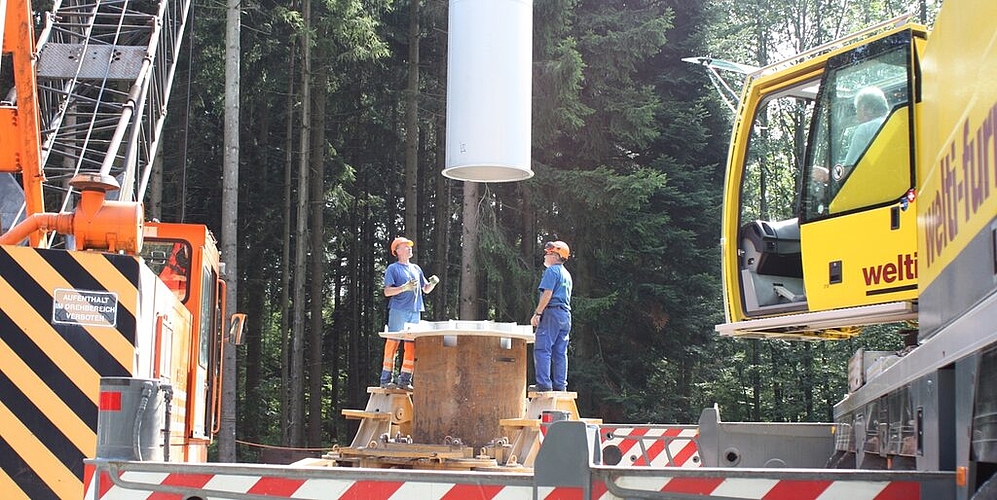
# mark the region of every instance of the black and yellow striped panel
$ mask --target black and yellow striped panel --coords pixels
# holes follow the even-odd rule
[[[17,498],[42,499],[81,498],[83,493],[83,459],[95,454],[99,382],[101,376],[129,376],[134,357],[140,260],[130,256],[6,246],[0,246],[0,491],[4,500]]]

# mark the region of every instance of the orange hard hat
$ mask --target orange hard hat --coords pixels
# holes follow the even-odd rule
[[[414,247],[414,242],[407,238],[399,236],[394,239],[391,244],[390,248],[392,255],[397,255],[397,248],[401,245],[407,245],[410,247]]]
[[[545,253],[550,254],[557,254],[563,260],[568,260],[570,253],[570,249],[568,245],[562,241],[557,241],[547,242],[544,247]]]

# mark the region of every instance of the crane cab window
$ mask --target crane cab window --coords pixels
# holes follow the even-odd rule
[[[752,119],[750,136],[745,154],[740,187],[740,200],[738,246],[743,307],[748,314],[766,314],[806,309],[797,207],[799,180],[801,176],[807,133],[820,83],[817,76],[772,89],[759,102]]]
[[[829,59],[817,105],[804,175],[807,182],[801,216],[804,222],[825,218],[894,202],[903,197],[912,185],[910,143],[910,114],[909,97],[911,90],[909,71],[911,56],[911,31],[903,31]]]
[[[186,302],[190,293],[189,286],[190,281],[191,253],[190,243],[183,241],[151,241],[147,239],[143,244],[141,255],[150,268],[182,302]]]
[[[217,276],[213,270],[206,266],[202,271],[200,314],[200,328],[199,337],[201,341],[200,346],[200,357],[199,362],[203,368],[207,366],[212,349],[211,342],[218,337],[221,328],[218,308],[217,285]]]

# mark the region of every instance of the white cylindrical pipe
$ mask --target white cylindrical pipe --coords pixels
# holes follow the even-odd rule
[[[443,176],[459,180],[482,182],[499,182],[523,180],[532,177],[531,160],[532,14],[532,0],[450,0],[447,94],[446,163]]]

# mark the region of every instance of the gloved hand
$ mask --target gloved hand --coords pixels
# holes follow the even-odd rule
[[[411,279],[401,286],[402,290],[406,292],[415,290],[418,286],[417,281],[416,279]]]
[[[440,279],[435,275],[433,275],[427,279],[428,283],[432,286],[435,286],[439,283]]]

